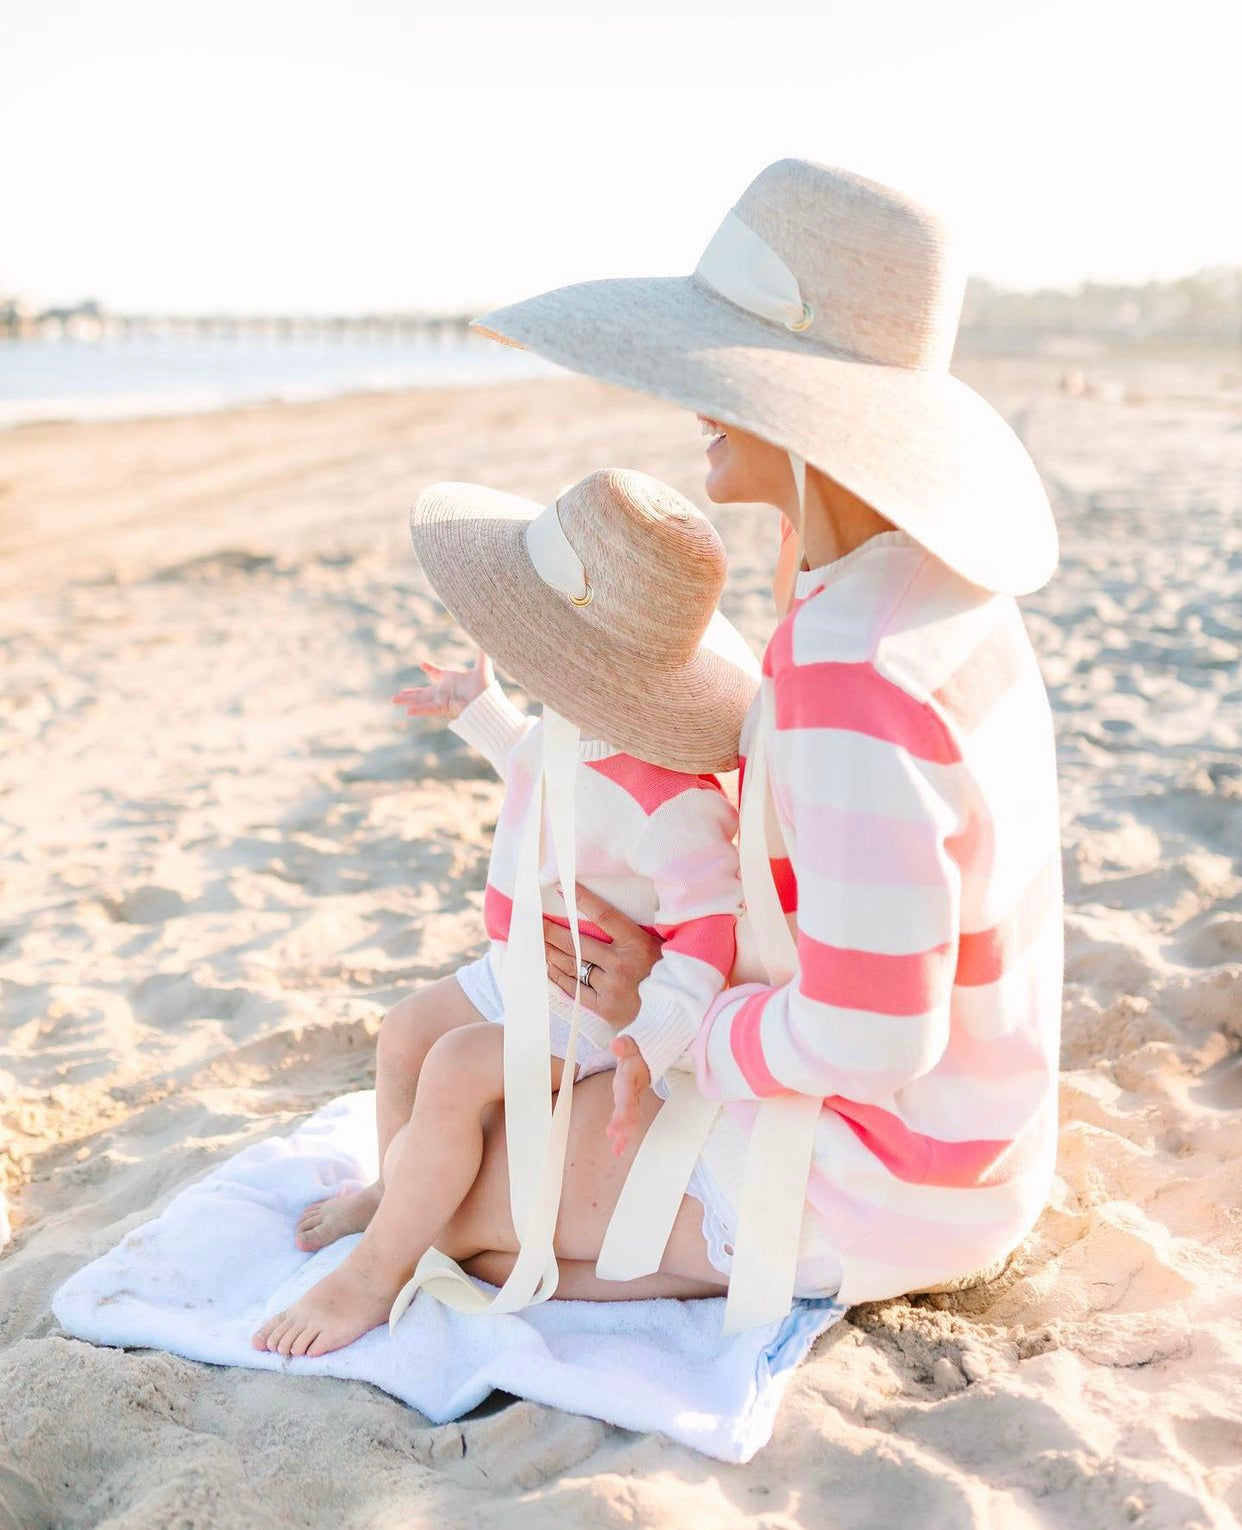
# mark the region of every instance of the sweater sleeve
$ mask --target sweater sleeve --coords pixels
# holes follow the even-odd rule
[[[485,756],[503,780],[509,754],[535,723],[535,719],[524,714],[512,704],[499,684],[494,681],[449,722],[450,729]]]
[[[772,788],[792,823],[790,858],[797,899],[796,940],[799,971],[784,985],[746,984],[726,990],[713,1004],[692,1048],[700,1092],[724,1100],[748,1100],[793,1093],[877,1103],[935,1066],[948,1043],[950,1001],[958,956],[961,879],[949,842],[965,828],[964,767],[948,729],[934,708],[864,663],[794,665],[773,677],[775,730],[770,747]]]
[[[736,921],[743,902],[736,846],[737,812],[721,790],[692,787],[654,812],[634,853],[634,869],[652,880],[657,895],[656,930],[665,940],[660,958],[639,987],[640,1013],[618,1034],[633,1036],[654,1080],[676,1064],[692,1067],[689,1050],[711,1003],[723,988],[733,964],[736,946]]]

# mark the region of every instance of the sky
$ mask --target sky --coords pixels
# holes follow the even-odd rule
[[[1242,206],[1237,195],[1237,62],[1242,45],[1240,0],[847,0],[612,0],[349,0],[3,0],[0,4],[0,290],[43,305],[95,297],[117,312],[356,312],[410,309],[473,311],[579,278],[687,272],[748,181],[769,161],[791,155],[847,167],[923,197],[954,221],[974,273],[1014,288],[1173,276],[1211,264],[1242,264]]]

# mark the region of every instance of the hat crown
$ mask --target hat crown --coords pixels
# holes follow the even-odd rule
[[[718,605],[727,573],[726,551],[715,528],[691,502],[658,480],[630,469],[604,469],[592,473],[561,493],[556,503],[563,532],[583,564],[593,598],[575,614],[636,663],[671,669],[690,662]]]
[[[899,191],[851,172],[789,157],[765,168],[746,189],[735,206],[736,216],[771,247],[796,277],[802,298],[812,306],[813,318],[803,337],[864,360],[902,367],[946,370],[950,362],[965,289],[965,269],[947,224],[936,213]]]

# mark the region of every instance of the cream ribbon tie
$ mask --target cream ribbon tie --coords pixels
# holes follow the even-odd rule
[[[784,1319],[793,1301],[806,1192],[822,1100],[792,1093],[759,1101],[747,1148],[723,1330],[726,1335]],[[664,1076],[670,1093],[639,1147],[606,1232],[595,1272],[602,1279],[632,1279],[658,1270],[687,1183],[721,1105],[699,1093],[693,1074],[674,1070]],[[746,910],[738,925],[738,962],[754,957],[772,987],[791,982],[800,970],[797,949],[771,875],[768,828],[768,735],[774,724],[766,687],[760,690],[760,711],[746,771],[740,811],[739,851]],[[805,490],[805,462],[790,453],[798,501],[796,564],[800,567]]]
[[[525,544],[533,566],[545,584],[566,594],[576,606],[588,604],[592,593],[586,569],[565,533],[559,517],[558,503],[554,502],[530,521],[524,532]]]
[[[809,328],[814,318],[813,307],[804,300],[796,277],[774,249],[734,212],[730,211],[705,249],[696,267],[695,275],[732,303],[758,316],[783,325],[792,331],[801,332]]]
[[[391,1332],[419,1289],[426,1289],[448,1306],[470,1313],[510,1313],[552,1297],[559,1277],[553,1246],[569,1129],[580,1007],[576,984],[560,1089],[553,1109],[551,1102],[550,1012],[543,935],[540,867],[545,811],[579,971],[582,963],[577,905],[574,807],[579,729],[545,706],[540,758],[519,846],[512,915],[500,982],[505,1010],[503,1058],[510,1201],[520,1249],[506,1283],[489,1299],[454,1259],[431,1245],[392,1304],[388,1321]]]
[[[745,1158],[732,1265],[722,1331],[727,1335],[784,1319],[792,1305],[809,1173],[822,1101],[814,1097],[792,1094],[759,1101]],[[721,1106],[699,1092],[693,1072],[672,1069],[663,1076],[670,1093],[639,1146],[605,1234],[594,1272],[603,1280],[628,1280],[658,1271],[687,1183]],[[741,806],[740,857],[747,909],[738,931],[739,947],[756,952],[772,987],[791,981],[798,972],[797,950],[771,876],[767,837],[767,704],[762,700]]]
[[[792,1093],[759,1101],[746,1155],[724,1329],[727,1334],[755,1324],[781,1320],[792,1306],[806,1193],[822,1099]],[[767,817],[770,809],[768,742],[775,728],[769,684],[760,688],[760,708],[740,806],[739,854],[746,907],[738,942],[755,946],[771,985],[780,986],[796,980],[800,967],[798,951],[772,877]],[[788,453],[797,496],[795,568],[801,567],[805,525],[806,463],[792,450]]]

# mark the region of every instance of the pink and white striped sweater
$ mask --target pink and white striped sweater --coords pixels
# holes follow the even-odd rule
[[[639,990],[640,1014],[619,1032],[584,1008],[579,1021],[584,1034],[604,1048],[616,1034],[633,1036],[655,1080],[676,1062],[691,1067],[688,1050],[711,1003],[723,987],[734,962],[741,889],[736,846],[737,812],[714,775],[688,775],[645,762],[598,741],[580,742],[575,801],[577,880],[664,941],[661,956]],[[485,925],[499,977],[508,939],[521,833],[540,756],[542,723],[519,712],[495,683],[467,706],[449,726],[486,756],[507,784],[493,841],[484,906]],[[545,915],[567,926],[550,836],[545,822],[539,877]],[[549,984],[552,1012],[567,1020],[572,1007],[564,992]],[[582,931],[607,941],[605,932],[583,920]]]
[[[1017,604],[962,581],[903,532],[891,530],[825,567],[797,575],[795,604],[769,643],[762,671],[771,721],[768,845],[773,874],[796,941],[800,970],[788,984],[731,986],[715,1001],[693,1046],[699,1090],[726,1103],[737,1151],[708,1151],[708,1161],[737,1198],[741,1150],[756,1099],[792,1092],[823,1098],[807,1198],[843,1263],[842,1301],[879,1299],[964,1274],[1008,1252],[1033,1225],[1047,1197],[1055,1155],[1062,950],[1059,814],[1051,708]],[[759,714],[758,697],[742,739],[745,753]]]

